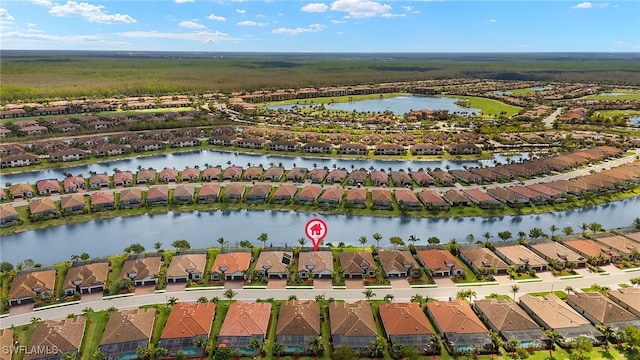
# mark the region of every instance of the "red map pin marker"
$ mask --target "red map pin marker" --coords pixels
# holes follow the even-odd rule
[[[311,241],[313,245],[315,251],[318,251],[318,248],[322,240],[326,237],[328,229],[326,223],[322,220],[318,218],[315,218],[308,221],[305,226],[305,234]]]

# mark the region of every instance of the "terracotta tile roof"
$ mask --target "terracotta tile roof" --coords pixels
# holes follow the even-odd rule
[[[359,337],[364,336],[377,336],[376,326],[371,307],[367,301],[360,300],[353,303],[337,302],[330,303],[329,308],[329,315],[332,335],[355,336]]]
[[[61,353],[74,352],[78,352],[80,348],[85,329],[86,319],[84,316],[76,316],[78,317],[65,319],[58,321],[50,320],[46,320],[37,324],[34,331],[28,346],[29,349],[56,349]],[[26,354],[24,359],[29,360],[47,357],[47,355],[34,351]]]
[[[432,183],[435,181],[433,177],[426,172],[422,171],[412,171],[410,174],[413,179],[419,184],[427,184]]]
[[[447,191],[441,196],[451,204],[463,204],[468,203],[469,200],[459,191],[457,190],[452,189]]]
[[[345,273],[356,274],[362,274],[363,272],[362,265],[365,264],[367,269],[373,269],[375,266],[375,262],[371,253],[366,251],[350,252],[342,251],[339,255],[340,266],[344,269]]]
[[[141,189],[139,188],[126,188],[128,189],[123,189],[120,193],[120,201],[127,201],[136,200],[141,201],[142,196]]]
[[[194,185],[190,185],[180,184],[175,187],[173,195],[174,198],[193,198],[195,192],[195,188]]]
[[[199,169],[193,168],[186,168],[182,171],[181,178],[184,179],[196,179],[199,177],[200,173]]]
[[[56,180],[51,179],[48,179],[44,180],[38,180],[36,183],[37,190],[40,192],[49,190],[50,191],[56,191],[56,192],[60,190],[60,185],[58,181]]]
[[[168,199],[168,193],[169,189],[168,186],[152,186],[154,187],[150,187],[147,193],[147,197],[146,199],[147,201],[154,200],[152,201],[164,200]]]
[[[328,170],[324,169],[314,169],[309,172],[309,178],[316,182],[320,182],[324,180],[328,173]]]
[[[320,197],[319,201],[331,201],[338,202],[342,199],[345,190],[341,188],[337,188],[333,187],[334,188],[328,188],[324,191]]]
[[[590,293],[576,293],[567,295],[567,303],[583,314],[585,313],[595,319],[600,323],[605,323],[609,324],[621,322],[637,321],[640,326],[640,320],[635,316],[618,305],[602,294],[592,292]]]
[[[620,256],[618,252],[606,246],[601,245],[592,240],[580,239],[576,239],[572,240],[565,240],[563,244],[588,257],[591,256],[598,257],[602,254],[606,259],[610,259],[611,257]]]
[[[284,169],[281,167],[272,167],[268,169],[267,169],[264,175],[265,179],[280,179],[284,173]]]
[[[559,190],[542,183],[535,183],[537,184],[532,184],[525,186],[528,188],[549,197],[558,197],[562,195],[562,191]]]
[[[415,269],[419,267],[418,263],[416,262],[411,253],[407,250],[380,250],[378,254],[380,262],[385,272],[396,271],[403,272],[407,271],[405,264],[411,264],[411,269]]]
[[[190,304],[183,302],[177,302],[172,308],[166,323],[162,332],[161,339],[184,338],[190,338],[198,336],[208,337],[210,331],[216,308],[215,304],[210,302]]]
[[[242,175],[243,169],[242,167],[236,166],[229,166],[224,170],[223,174],[224,178],[238,178]]]
[[[410,184],[412,184],[412,180],[410,176],[410,175],[403,171],[392,171],[390,175],[393,182],[399,185]]]
[[[372,189],[371,192],[371,197],[374,204],[379,203],[383,203],[388,204],[392,203],[392,198],[391,191],[388,189]]]
[[[380,316],[387,336],[400,335],[407,335],[432,334],[433,331],[425,315],[420,307],[417,303],[402,303],[393,303],[381,304],[379,307]]]
[[[238,272],[246,271],[249,267],[250,263],[251,253],[249,252],[230,252],[228,253],[221,253],[217,255],[214,261],[212,268],[212,272],[220,272],[220,266],[227,265],[227,269],[224,274],[230,274]]]
[[[177,179],[179,171],[175,169],[169,168],[164,168],[164,169],[160,171],[159,176],[160,179],[164,181],[174,181]]]
[[[116,311],[110,314],[108,321],[101,340],[100,345],[105,345],[142,340],[150,340],[155,319],[155,309],[148,309],[141,308],[137,309]]]
[[[441,332],[448,333],[468,334],[475,333],[488,333],[488,330],[482,322],[473,311],[467,302],[459,299],[448,301],[442,301],[428,302],[427,307]]]
[[[268,302],[257,302],[249,303],[240,301],[236,301],[231,304],[226,315],[218,336],[220,338],[228,336],[244,336],[248,337],[254,335],[266,336],[271,314],[272,304]]]
[[[204,170],[203,171],[202,176],[203,180],[205,178],[218,178],[222,172],[222,169],[219,167],[209,167]]]
[[[401,189],[395,189],[394,192],[394,196],[397,202],[400,204],[401,202],[406,204],[413,205],[420,205],[420,201],[418,199],[416,195],[412,190],[404,188],[399,188]]]
[[[640,250],[640,243],[634,241],[627,237],[619,235],[613,235],[615,236],[598,237],[595,239],[598,243],[602,243],[603,245],[612,247],[620,252],[625,254],[629,254],[633,250]]]
[[[94,205],[101,205],[114,204],[115,200],[114,194],[112,192],[104,191],[96,191],[91,194],[91,204]]]
[[[201,197],[213,196],[217,197],[219,195],[221,187],[219,184],[203,184],[199,191],[198,196]]]
[[[269,266],[268,267],[268,273],[288,273],[287,265],[282,262],[283,256],[288,255],[289,259],[293,259],[293,253],[284,251],[268,251],[266,250],[261,252],[256,262],[255,269],[261,271],[259,270],[263,270],[265,265]]]
[[[57,211],[56,206],[53,200],[49,198],[41,198],[43,199],[36,200],[32,199],[29,203],[29,212],[32,214],[37,214],[52,211]]]
[[[585,262],[585,258],[581,255],[570,249],[556,242],[550,241],[546,241],[544,242],[539,242],[530,244],[531,248],[535,251],[541,254],[549,259],[556,259],[562,262],[569,261]]]
[[[640,242],[640,231],[636,231],[638,232],[633,232],[625,233],[624,236],[629,238],[637,242]]]
[[[179,254],[173,256],[167,270],[167,277],[173,277],[184,276],[188,274],[187,269],[191,269],[193,273],[197,273],[201,274],[205,272],[205,268],[206,260],[207,255],[203,253],[192,253],[188,254]]]
[[[472,264],[478,268],[491,267],[495,268],[498,270],[507,270],[508,265],[496,255],[488,249],[483,247],[472,248],[464,247],[460,249],[461,254],[465,256]]]
[[[465,269],[460,263],[449,251],[442,249],[427,249],[425,250],[418,250],[417,253],[418,256],[426,267],[430,269],[441,270],[449,269],[454,270]]]
[[[262,166],[253,166],[246,169],[243,174],[243,178],[246,179],[256,179],[260,178],[264,170]]]
[[[4,329],[0,329],[0,344],[12,344],[14,341],[14,331],[10,328],[6,328]],[[12,352],[7,352],[3,351],[1,352],[0,353],[0,360],[11,360],[13,355]]]
[[[520,304],[525,306],[544,322],[547,328],[557,329],[575,327],[585,324],[590,324],[589,321],[581,316],[567,304],[554,294],[548,294],[545,296],[533,296],[529,294],[525,294],[520,297]]]
[[[320,308],[318,303],[313,300],[289,300],[281,304],[276,333],[279,335],[289,334],[296,335],[311,335],[320,336]]]
[[[301,191],[297,194],[297,198],[302,201],[315,201],[318,197],[321,191],[322,191],[322,187],[310,185],[311,186],[306,186],[300,190]]]
[[[134,272],[137,274],[133,280],[141,280],[154,275],[158,273],[160,269],[162,257],[158,256],[147,256],[149,257],[131,258],[126,260],[123,265],[120,277],[122,279],[131,279],[128,275]]]
[[[266,199],[268,196],[271,190],[271,185],[267,184],[257,184],[252,186],[247,194],[247,198],[248,200],[253,199]]]
[[[109,271],[109,264],[106,262],[99,262],[84,264],[73,266],[68,270],[65,279],[63,289],[75,289],[77,286],[73,283],[77,280],[81,281],[79,288],[96,286],[105,284]]]
[[[313,273],[327,272],[325,271],[333,272],[334,269],[333,264],[333,253],[330,251],[304,251],[299,253],[298,271],[307,271],[307,264],[313,264],[314,266]]]
[[[307,168],[297,167],[296,167],[292,169],[287,173],[287,179],[290,180],[302,179],[306,176],[308,171]]]
[[[498,243],[495,247],[495,251],[501,253],[505,257],[512,263],[518,265],[523,265],[527,264],[534,267],[546,266],[548,262],[544,259],[532,251],[528,248],[522,245],[514,245],[502,246]]]
[[[326,181],[329,182],[342,182],[347,176],[347,171],[344,169],[334,169],[330,171],[326,177]],[[365,176],[365,180],[366,178],[366,172],[364,172]]]
[[[106,174],[95,174],[90,176],[89,181],[90,184],[101,184],[103,183],[108,184],[109,182],[109,176]]]
[[[18,215],[17,211],[13,205],[9,204],[0,204],[0,218],[4,219],[5,218],[13,217],[14,216],[18,216]]]
[[[274,199],[291,199],[296,192],[298,188],[295,185],[291,184],[282,184],[274,191],[273,196]]]
[[[422,202],[426,205],[432,204],[438,206],[446,206],[447,202],[444,199],[438,192],[432,190],[422,189],[418,194],[418,196]]]
[[[358,203],[362,204],[366,203],[367,197],[367,190],[364,188],[352,188],[347,191],[346,200],[349,203]]]
[[[499,202],[491,196],[485,192],[479,189],[464,189],[460,191],[472,201],[479,203],[497,204]]]
[[[480,312],[493,326],[498,331],[508,331],[527,330],[540,329],[540,326],[521,308],[520,308],[516,302],[510,299],[481,299],[474,301],[474,305]]]
[[[232,197],[239,198],[243,196],[246,189],[245,185],[236,183],[234,184],[230,184],[226,185],[224,191],[223,196],[226,197]]]
[[[35,271],[18,273],[12,281],[9,293],[9,299],[18,299],[36,296],[36,291],[33,289],[37,289],[41,292],[47,292],[52,294],[54,290],[56,271],[52,269],[52,270]]]

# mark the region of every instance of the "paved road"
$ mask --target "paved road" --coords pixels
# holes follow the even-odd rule
[[[28,323],[34,316],[43,319],[59,319],[64,318],[71,313],[80,314],[85,307],[90,307],[96,311],[104,310],[112,306],[120,309],[135,308],[148,304],[161,303],[166,303],[169,297],[177,297],[180,301],[195,302],[201,295],[209,298],[217,296],[223,299],[223,290],[203,290],[199,291],[181,291],[166,293],[138,295],[108,300],[99,300],[38,311],[10,315],[0,319],[0,328]],[[604,276],[589,272],[585,269],[578,270],[584,277],[567,280],[552,279],[539,282],[523,283],[517,283],[520,288],[516,296],[530,292],[538,292],[554,290],[564,290],[568,285],[577,290],[588,287],[595,283],[614,289],[618,288],[620,283],[628,283],[631,278],[639,276],[639,272],[623,272],[611,266],[607,266],[610,274]],[[394,294],[394,301],[409,301],[412,296],[416,294],[441,300],[446,300],[450,297],[455,297],[457,292],[464,289],[472,288],[476,293],[478,299],[494,293],[503,294],[512,294],[511,286],[516,282],[504,279],[497,285],[426,288],[421,289],[411,288],[374,289],[374,299],[381,299],[387,294]],[[291,295],[296,295],[298,299],[313,299],[318,295],[351,301],[359,300],[364,298],[363,289],[316,289],[300,290],[278,289],[236,289],[237,294],[234,299],[246,301],[253,301],[270,297],[277,299],[286,299]]]
[[[544,119],[543,120],[544,125],[549,128],[553,128],[553,124],[557,117],[558,116],[560,115],[563,109],[562,107],[559,108],[554,111],[554,112]]]

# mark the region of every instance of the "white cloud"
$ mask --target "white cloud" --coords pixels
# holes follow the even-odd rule
[[[182,27],[192,29],[203,29],[207,27],[203,25],[198,23],[197,21],[190,20],[188,21],[183,21],[179,23],[179,26]]]
[[[205,43],[213,42],[232,41],[236,41],[240,39],[231,38],[228,34],[216,31],[214,32],[208,31],[184,33],[173,33],[153,31],[134,31],[119,33],[117,35],[127,38],[138,38],[136,39],[148,38],[171,39],[176,40],[197,41]]]
[[[34,23],[27,23],[27,26],[31,28],[38,26]]]
[[[591,6],[593,6],[591,2],[583,2],[574,6],[573,8],[582,9],[588,9],[593,7]]]
[[[11,32],[3,33],[2,38],[14,39],[40,40],[50,42],[52,41],[66,43],[89,42],[97,42],[102,40],[99,36],[93,35],[72,35],[62,36],[50,35],[39,33],[24,33],[15,31],[17,32]]]
[[[307,12],[318,13],[322,13],[328,10],[329,8],[326,4],[322,3],[311,3],[306,5],[301,8],[301,11]]]
[[[5,22],[10,22],[14,20],[15,20],[13,16],[11,16],[7,10],[3,8],[0,8],[0,21]]]
[[[175,0],[175,3],[179,4],[188,3],[192,3],[195,1],[193,0]]]
[[[492,23],[496,23],[498,21],[495,19],[489,19],[488,22]]]
[[[374,1],[366,0],[336,0],[331,5],[331,10],[338,11],[347,12],[349,18],[363,18],[381,16],[389,13],[391,6],[386,4],[382,4]]]
[[[242,9],[236,9],[236,13],[237,12],[241,14],[245,14],[246,12],[246,10]]]
[[[225,20],[227,19],[221,16],[218,16],[212,13],[213,14],[208,15],[207,18],[207,19],[221,22],[227,21]]]
[[[636,44],[630,43],[623,41],[617,41],[613,43],[614,46],[620,48],[624,47],[625,48],[631,48],[636,49],[640,48],[640,44]]]
[[[333,19],[335,20],[331,20],[331,23],[338,24],[348,23],[346,22],[348,21],[341,20],[337,20]]]
[[[315,32],[319,32],[323,30],[326,26],[319,24],[313,24],[305,28],[280,28],[274,29],[273,28],[272,33],[280,35],[298,35],[302,33]]]
[[[68,2],[64,5],[55,4],[49,11],[50,15],[63,17],[70,16],[79,16],[90,22],[105,23],[105,24],[128,23],[136,23],[137,21],[129,15],[117,14],[110,15],[103,12],[104,6],[102,5],[94,5],[86,3],[78,3],[74,1],[66,1]]]
[[[49,0],[31,0],[32,3],[36,5],[49,7],[52,6],[52,2]]]
[[[242,26],[257,26],[261,27],[266,26],[269,24],[267,23],[262,23],[249,20],[245,20],[247,21],[238,22],[237,25]]]

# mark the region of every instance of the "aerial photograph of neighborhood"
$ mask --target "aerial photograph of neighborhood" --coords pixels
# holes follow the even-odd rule
[[[0,6],[0,360],[294,360],[427,359],[640,360],[640,1],[294,0],[4,0]]]

